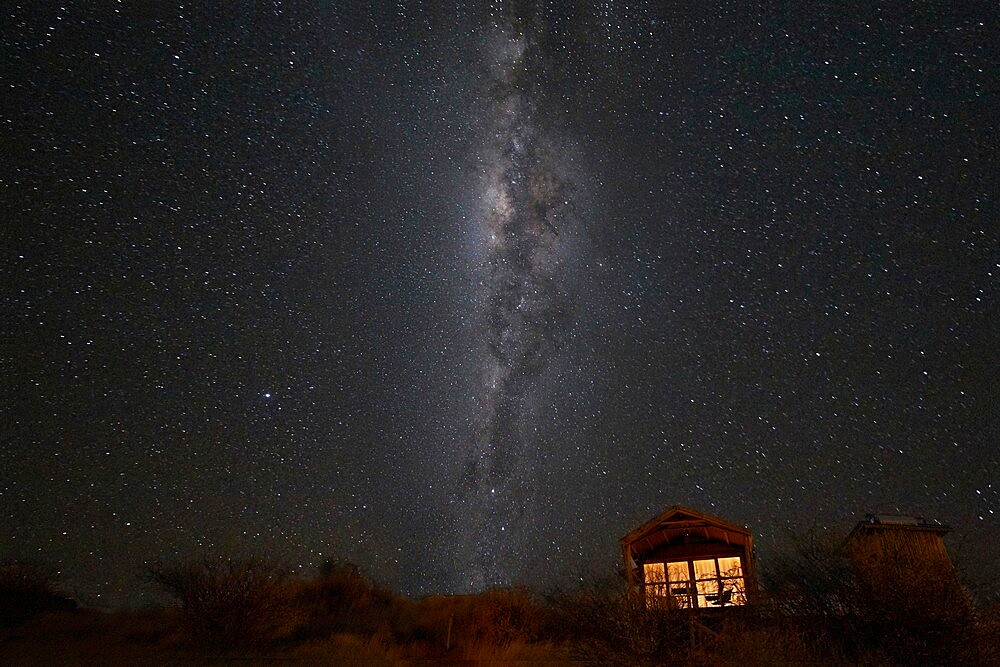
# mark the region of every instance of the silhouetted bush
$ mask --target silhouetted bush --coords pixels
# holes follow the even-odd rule
[[[43,616],[17,629],[18,636],[59,640],[98,657],[103,639],[118,643],[121,655],[150,655],[161,650],[201,660],[205,649],[225,652],[264,649],[262,656],[344,664],[434,663],[453,661],[544,661],[566,665],[572,658],[585,664],[646,665],[897,664],[1000,665],[1000,605],[974,606],[955,581],[896,557],[889,564],[909,563],[903,568],[859,570],[843,556],[838,543],[809,534],[787,553],[770,561],[763,592],[748,606],[695,610],[678,609],[666,604],[648,607],[640,596],[626,594],[624,580],[600,581],[574,592],[553,594],[542,600],[526,588],[490,590],[476,595],[440,595],[412,601],[374,584],[351,565],[326,563],[314,580],[295,579],[273,564],[252,560],[221,560],[155,566],[151,578],[178,599],[180,608],[139,615],[131,611],[112,620],[97,613]],[[11,563],[0,567],[0,621],[10,626],[31,616],[76,605],[56,592],[46,571]]]
[[[541,627],[540,614],[534,603],[528,590],[523,588],[511,588],[509,589],[494,589],[468,599],[469,603],[460,609],[455,619],[459,634],[467,641],[495,646],[505,646],[515,642],[528,642],[538,639],[539,631]]]
[[[223,649],[241,649],[261,646],[290,636],[300,622],[301,615],[294,599],[294,587],[286,571],[275,565],[256,559],[207,561],[170,565],[157,565],[150,569],[151,579],[180,601],[184,628],[189,637],[197,643]]]
[[[841,654],[855,661],[885,661],[895,664],[983,664],[983,657],[991,650],[983,638],[983,624],[977,621],[973,605],[949,570],[940,564],[904,561],[900,567],[891,559],[884,565],[860,570],[845,557],[838,542],[809,533],[801,538],[793,549],[772,562],[766,573],[769,607],[774,623],[787,623],[820,650]]]
[[[367,636],[379,635],[391,640],[409,640],[413,634],[417,624],[414,603],[372,583],[352,565],[327,562],[320,569],[320,575],[317,579],[298,583],[296,604],[302,614],[296,637],[302,639],[324,639],[340,633],[349,633]]]
[[[53,576],[48,569],[30,564],[15,562],[0,563],[0,627],[7,628],[16,626],[41,613],[60,611],[73,611],[77,609],[77,603],[67,596],[56,590]]]
[[[787,551],[777,555],[763,572],[765,594],[761,600],[762,610],[774,624],[788,624],[802,634],[808,635],[811,645],[829,655],[846,650],[857,655],[859,651],[855,633],[860,621],[858,615],[861,595],[853,566],[840,551],[840,540],[811,531],[795,538],[793,546]]]
[[[552,639],[571,643],[580,658],[596,664],[621,665],[657,665],[686,659],[691,645],[691,629],[689,615],[664,607],[649,608],[640,597],[627,595],[622,581],[621,585],[592,587],[572,593],[560,593],[552,595],[549,600],[551,613],[547,620],[547,635]]]
[[[300,640],[319,640],[347,634],[371,637],[387,643],[423,645],[429,650],[447,650],[460,647],[465,653],[481,647],[505,648],[517,643],[528,643],[539,637],[544,609],[535,603],[527,589],[496,589],[478,595],[434,596],[418,601],[412,601],[373,584],[352,565],[327,562],[320,569],[319,578],[299,583],[295,601],[301,612],[301,622],[294,637]]]

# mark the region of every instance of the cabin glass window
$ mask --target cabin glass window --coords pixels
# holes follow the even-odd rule
[[[695,582],[698,598],[698,606],[703,608],[710,606],[710,602],[709,598],[711,597],[713,602],[718,598],[714,597],[719,593],[719,580],[717,570],[717,563],[716,559],[693,560],[693,566],[695,577]]]
[[[688,561],[682,561],[678,562],[671,562],[667,564],[670,586],[670,593],[680,608],[688,608],[692,606],[692,599],[693,587],[691,583],[690,572],[690,565]]]
[[[643,572],[647,601],[654,601],[658,599],[666,599],[667,596],[666,577],[663,563],[648,563],[643,565]]]
[[[717,559],[720,579],[720,590],[722,597],[716,603],[739,605],[746,604],[745,587],[745,581],[742,570],[740,557],[726,557]]]
[[[644,577],[648,602],[664,603],[668,595],[674,605],[680,608],[690,608],[696,606],[700,608],[746,604],[745,589],[740,557],[721,557],[695,560],[644,564]]]
[[[726,557],[718,559],[720,574],[721,578],[742,577],[742,572],[740,558],[738,557]]]

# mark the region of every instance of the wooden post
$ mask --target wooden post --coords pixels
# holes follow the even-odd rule
[[[626,575],[627,589],[627,593],[630,598],[633,595],[634,589],[634,574],[632,566],[631,545],[624,542],[622,546],[623,550],[624,566]]]

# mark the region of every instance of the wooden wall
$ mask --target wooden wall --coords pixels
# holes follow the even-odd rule
[[[861,583],[873,592],[897,589],[911,593],[929,588],[958,589],[958,584],[954,569],[946,550],[940,531],[913,528],[876,525],[859,527],[852,535],[845,547],[845,553],[853,563]]]

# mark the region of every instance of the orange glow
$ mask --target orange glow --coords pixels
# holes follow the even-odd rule
[[[740,557],[721,557],[715,558],[669,562],[655,562],[642,564],[646,598],[648,606],[661,605],[669,601],[680,608],[705,608],[746,604],[745,587]]]

